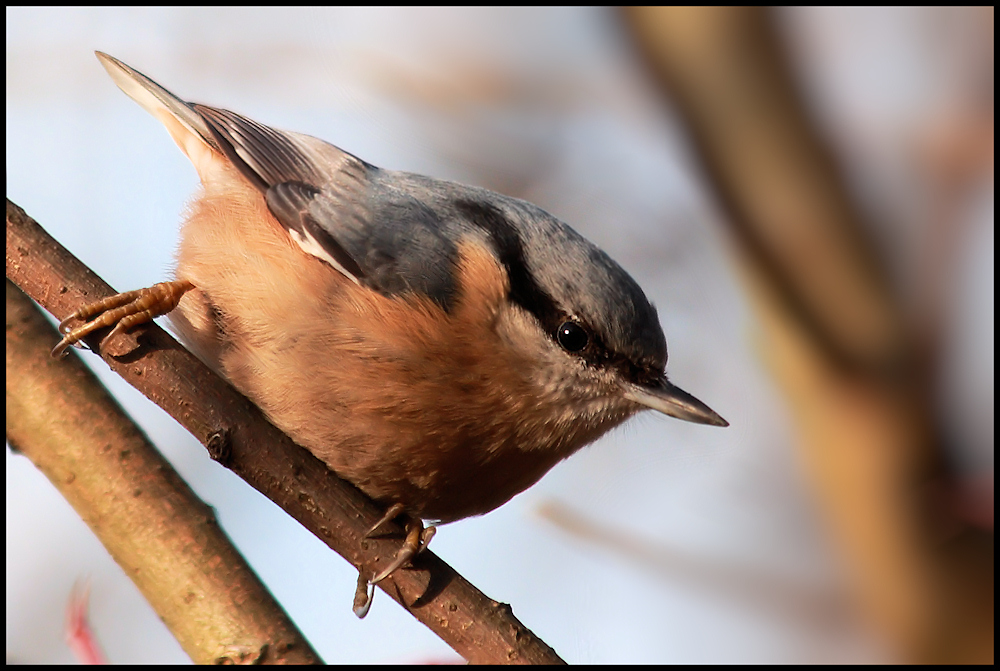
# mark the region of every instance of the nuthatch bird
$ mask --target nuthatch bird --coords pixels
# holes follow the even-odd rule
[[[193,164],[203,184],[182,227],[175,281],[82,308],[64,321],[56,355],[94,330],[114,325],[119,330],[170,312],[174,328],[194,353],[258,405],[276,426],[390,511],[382,522],[404,512],[413,520],[452,521],[493,510],[540,479],[553,465],[647,407],[687,421],[726,427],[727,422],[699,400],[666,381],[666,341],[655,310],[635,281],[604,252],[536,205],[484,189],[376,167],[320,139],[268,127],[229,111],[184,101],[120,61],[98,51],[97,56],[118,86],[160,121]],[[399,558],[373,582],[382,579],[426,544],[428,533],[413,526]],[[93,321],[72,330],[68,323],[100,314]]]

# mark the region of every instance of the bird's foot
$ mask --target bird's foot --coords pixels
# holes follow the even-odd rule
[[[396,556],[390,564],[370,580],[366,580],[362,572],[359,577],[353,609],[358,618],[363,618],[369,610],[374,595],[374,586],[405,565],[426,548],[436,532],[436,527],[432,526],[425,527],[419,518],[408,517],[405,525],[406,537]],[[384,525],[404,512],[404,506],[398,503],[392,505],[385,514],[369,531],[365,537],[372,537]]]
[[[112,330],[101,342],[109,340],[121,332],[151,321],[155,318],[166,314],[174,309],[183,295],[195,286],[189,281],[170,281],[156,284],[148,288],[117,294],[83,306],[59,323],[59,332],[63,334],[63,338],[52,351],[52,356],[57,358],[63,355],[70,346],[79,346],[83,338],[100,329],[114,326]],[[74,328],[69,327],[72,322],[79,320],[86,322]]]

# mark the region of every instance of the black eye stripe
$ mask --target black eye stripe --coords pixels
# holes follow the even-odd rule
[[[488,204],[466,200],[458,200],[454,204],[459,213],[468,221],[488,234],[495,245],[499,259],[507,272],[510,288],[510,299],[536,317],[546,332],[554,336],[556,329],[567,317],[551,297],[535,282],[528,271],[520,238],[513,225],[502,212]]]

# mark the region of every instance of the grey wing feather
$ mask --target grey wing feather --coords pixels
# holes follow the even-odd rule
[[[194,103],[192,108],[199,113],[220,136],[223,151],[246,176],[263,190],[283,182],[296,181],[307,183],[317,183],[322,177],[313,162],[297,145],[293,136],[268,127],[235,113]],[[341,154],[348,155],[337,150]]]
[[[416,188],[399,188],[411,176],[383,171],[332,145],[312,137],[273,129],[226,110],[195,104],[191,106],[208,123],[227,158],[264,194],[270,211],[304,250],[322,259],[358,283],[389,295],[418,291],[448,309],[455,293],[452,269],[457,253],[453,242],[443,233],[446,225],[434,210],[415,194]]]
[[[419,176],[376,169],[371,175],[366,219],[338,219],[343,242],[353,252],[367,275],[364,283],[388,294],[416,292],[431,298],[445,309],[449,308],[455,296],[454,266],[457,260],[455,237],[449,234],[455,222],[448,209],[436,202],[440,194],[435,189],[441,182],[427,179],[431,188],[421,188]],[[343,208],[343,195],[332,189],[324,189],[310,204],[310,211],[318,221],[332,221]]]

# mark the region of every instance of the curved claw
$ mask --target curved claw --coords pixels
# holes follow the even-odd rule
[[[418,521],[415,523],[411,522],[408,526],[407,537],[395,558],[385,569],[369,581],[372,586],[382,581],[397,569],[410,561],[420,550],[420,538],[422,530],[422,524]]]
[[[407,536],[395,559],[382,571],[369,581],[369,585],[375,585],[409,562],[415,556],[425,549],[436,532],[436,527],[432,526],[424,528],[421,520],[410,520],[407,525]]]
[[[60,340],[50,353],[50,356],[57,359],[65,356],[69,347],[72,346],[78,348],[83,348],[85,345],[80,341],[74,342],[68,335]]]
[[[363,619],[368,614],[373,600],[374,592],[374,584],[364,578],[363,572],[359,571],[359,577],[352,610],[359,619]]]
[[[69,325],[72,321],[76,320],[81,318],[80,310],[75,311],[60,322],[58,326],[58,332],[64,335],[68,333],[71,329]]]
[[[405,506],[401,503],[395,503],[387,509],[384,515],[369,529],[365,535],[366,538],[372,538],[381,527],[391,521],[405,512]]]

